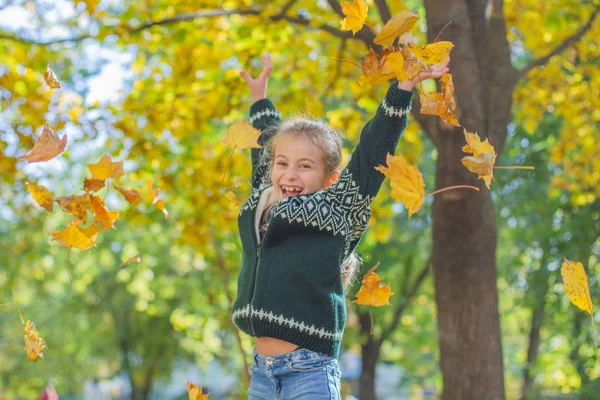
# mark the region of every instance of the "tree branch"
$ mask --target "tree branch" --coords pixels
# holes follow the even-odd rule
[[[388,22],[391,18],[391,13],[386,1],[387,0],[375,0],[375,3],[377,6],[380,16],[381,19],[384,24]]]
[[[189,21],[201,18],[208,18],[235,15],[259,15],[261,11],[257,9],[237,9],[233,10],[212,10],[193,13],[187,13],[176,15],[176,16],[157,21],[153,21],[130,30],[129,33],[135,33],[149,28],[153,26],[164,25],[185,21]]]
[[[408,292],[401,303],[396,307],[391,324],[386,328],[383,329],[381,337],[379,339],[379,343],[381,344],[390,337],[393,332],[397,327],[400,320],[400,318],[409,302],[410,299],[414,296],[429,273],[432,257],[430,256],[425,265],[420,272],[414,283],[412,287]]]
[[[571,36],[566,39],[554,49],[544,56],[535,59],[530,62],[527,66],[522,69],[518,71],[518,79],[523,77],[532,69],[544,65],[552,57],[562,52],[563,50],[579,41],[583,35],[589,31],[596,17],[600,11],[600,6],[597,6],[593,13],[590,16],[586,24],[577,32]]]
[[[327,0],[328,3],[331,7],[340,17],[345,18],[345,14],[343,12],[340,2],[335,0]]]

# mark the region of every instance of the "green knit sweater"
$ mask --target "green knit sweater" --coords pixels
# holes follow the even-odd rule
[[[375,115],[363,128],[359,142],[348,164],[336,182],[326,189],[313,194],[288,197],[279,202],[268,226],[264,239],[260,241],[258,227],[263,211],[274,201],[273,188],[265,166],[260,159],[260,150],[252,150],[253,174],[253,194],[243,205],[238,219],[239,231],[243,248],[242,268],[238,278],[238,293],[233,308],[233,321],[243,332],[255,337],[271,337],[287,341],[307,349],[338,357],[346,319],[345,297],[340,268],[343,262],[355,249],[367,227],[370,217],[370,206],[385,177],[373,167],[386,164],[386,155],[394,152],[400,137],[407,124],[407,115],[410,109],[412,93],[399,89],[395,82],[390,87]],[[250,111],[250,121],[254,127],[263,131],[258,143],[263,145],[272,133],[272,127],[280,122],[280,114],[269,99],[254,102]]]

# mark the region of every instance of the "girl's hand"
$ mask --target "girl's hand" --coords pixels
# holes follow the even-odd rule
[[[439,78],[450,70],[447,68],[450,58],[447,58],[442,64],[432,65],[430,72],[422,72],[417,76],[411,80],[398,83],[398,88],[406,90],[411,91],[414,86],[418,83],[426,79],[431,78]]]
[[[263,71],[258,78],[254,79],[244,70],[241,71],[240,74],[247,83],[250,89],[251,94],[254,101],[257,101],[266,98],[268,79],[271,74],[273,68],[272,63],[271,57],[268,53],[263,55],[262,60]]]

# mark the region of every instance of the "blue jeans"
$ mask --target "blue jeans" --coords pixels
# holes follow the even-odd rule
[[[330,356],[305,349],[298,349],[293,352],[274,356],[265,356],[253,350],[254,361],[249,369],[251,379],[248,394],[249,400],[337,400],[341,399],[340,390],[340,382],[341,374],[336,357]]]

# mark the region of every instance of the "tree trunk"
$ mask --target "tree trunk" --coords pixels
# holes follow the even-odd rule
[[[543,301],[533,312],[529,337],[529,344],[526,364],[523,371],[523,387],[521,400],[528,400],[531,398],[533,386],[533,377],[531,373],[531,369],[537,358],[540,340],[540,331],[543,323],[545,310],[545,305]]]
[[[381,346],[380,342],[375,339],[371,334],[362,346],[362,350],[361,354],[362,360],[362,368],[360,378],[360,383],[359,398],[362,400],[376,400],[375,387],[375,373],[376,365],[379,359]],[[368,335],[370,331],[370,317],[369,313],[360,313],[359,318],[361,325],[361,332]]]

